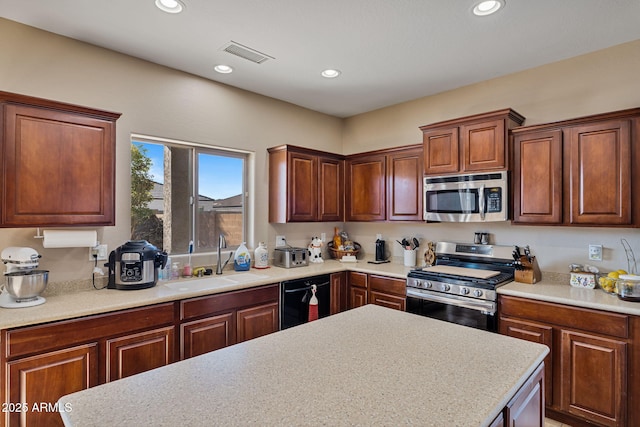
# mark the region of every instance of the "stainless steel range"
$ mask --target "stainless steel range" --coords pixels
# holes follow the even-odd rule
[[[513,280],[515,268],[513,254],[513,246],[507,246],[438,242],[436,246],[436,260],[434,266],[412,270],[407,276],[407,311],[421,315],[490,331],[497,332],[497,297],[496,288]]]

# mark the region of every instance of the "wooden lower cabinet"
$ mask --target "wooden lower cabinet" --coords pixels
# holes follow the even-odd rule
[[[231,345],[236,342],[236,336],[235,319],[233,313],[229,312],[207,318],[184,323],[180,327],[180,333],[181,341],[180,345],[181,353],[180,358],[185,359],[196,356]]]
[[[19,359],[6,364],[6,385],[8,394],[3,403],[4,421],[5,425],[20,426],[63,426],[62,420],[55,406],[56,401],[64,395],[83,390],[98,384],[98,343],[90,343],[82,345]]]
[[[506,406],[504,413],[505,424],[513,427],[544,426],[545,410],[544,391],[544,364],[541,364]]]
[[[179,352],[181,360],[192,357],[274,332],[279,331],[279,284],[274,284],[255,288],[188,299],[179,302],[179,315],[180,327]]]
[[[275,332],[279,330],[278,302],[276,302],[238,310],[236,315],[237,323],[237,342],[242,342]]]
[[[106,382],[112,381],[167,365],[174,361],[174,326],[169,326],[162,328],[118,337],[106,340]]]
[[[499,331],[503,334],[544,344],[550,347],[551,353],[546,359],[546,374],[552,378],[546,380],[546,404],[547,416],[573,426],[593,425],[600,426],[623,426],[640,425],[640,409],[638,405],[640,382],[632,380],[640,375],[640,325],[640,318],[636,316],[569,306],[501,295],[499,299]]]
[[[330,274],[330,316],[346,310],[348,306],[348,300],[346,272],[339,272]]]
[[[369,274],[357,272],[348,272],[349,294],[349,308],[355,308],[370,303],[402,311],[406,311],[406,280],[373,274]]]

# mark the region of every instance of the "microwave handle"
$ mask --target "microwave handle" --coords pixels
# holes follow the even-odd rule
[[[480,186],[479,193],[479,206],[480,216],[483,221],[485,220],[486,207],[485,206],[485,197],[484,192],[485,188],[484,184]]]

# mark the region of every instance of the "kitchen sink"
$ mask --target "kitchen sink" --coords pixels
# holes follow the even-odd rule
[[[166,287],[176,291],[181,291],[183,292],[190,291],[209,290],[237,284],[240,282],[224,277],[205,277],[203,278],[192,279],[164,284]]]
[[[268,278],[268,275],[251,273],[239,273],[221,277],[217,276],[213,277],[212,276],[193,279],[189,279],[176,282],[167,283],[163,285],[173,290],[182,292],[206,290],[210,290],[234,285],[247,283],[252,281],[256,281]]]
[[[231,275],[227,278],[230,280],[236,281],[238,283],[246,283],[252,281],[256,281],[265,279],[269,277],[269,276],[264,274],[246,273],[239,273]]]

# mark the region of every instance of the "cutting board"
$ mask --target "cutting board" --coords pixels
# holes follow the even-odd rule
[[[500,273],[499,271],[476,269],[452,266],[440,265],[428,267],[423,268],[423,271],[447,274],[468,277],[479,279],[487,279],[499,275]]]

